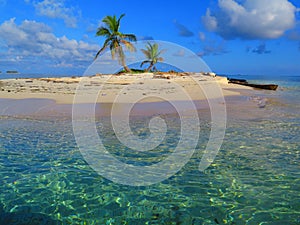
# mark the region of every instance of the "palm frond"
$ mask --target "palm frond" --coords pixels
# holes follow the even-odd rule
[[[124,40],[120,40],[121,43],[124,44],[127,49],[132,52],[136,51],[136,49],[133,44],[128,41]]]
[[[136,36],[133,34],[121,34],[121,36],[124,40],[125,39],[129,41],[133,41],[136,42],[137,40]]]
[[[99,50],[94,58],[95,61],[99,55],[100,54],[107,48],[109,43],[111,40],[112,39],[109,39],[105,40],[105,41],[101,49]]]
[[[112,57],[112,59],[115,59],[115,54],[117,53],[119,56],[118,50],[120,47],[120,43],[115,39],[111,41],[110,46],[111,53]]]
[[[105,27],[102,27],[98,28],[98,29],[96,33],[96,36],[103,36],[107,37],[111,36],[111,33],[109,29]]]
[[[106,16],[102,21],[108,28],[111,32],[112,33],[116,32],[118,29],[117,22],[115,14],[114,16]]]
[[[163,62],[164,60],[164,58],[160,57],[156,59],[158,60],[156,61]]]
[[[150,63],[151,65],[151,61],[147,60],[143,61],[140,65],[141,68],[145,63]]]
[[[144,49],[141,49],[142,53],[143,52],[147,59],[151,59],[151,57],[150,52]]]
[[[152,46],[153,51],[156,52],[158,51],[158,44],[156,43],[155,42]]]
[[[125,15],[126,14],[122,14],[117,21],[117,30],[119,30],[120,26],[120,22],[121,20]]]

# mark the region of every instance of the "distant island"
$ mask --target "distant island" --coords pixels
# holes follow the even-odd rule
[[[9,70],[5,72],[8,74],[18,74],[19,72],[15,70]]]

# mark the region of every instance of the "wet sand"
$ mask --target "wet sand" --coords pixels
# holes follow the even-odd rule
[[[72,115],[73,105],[69,104],[57,104],[54,100],[42,99],[24,99],[18,100],[4,99],[0,99],[1,110],[0,111],[0,117],[34,118],[35,119],[47,119],[58,118],[71,119]],[[265,109],[260,107],[257,102],[253,100],[251,96],[229,96],[225,98],[227,119],[234,119],[232,120],[242,119],[249,120],[261,118],[265,118],[269,115],[265,114]],[[135,104],[129,116],[144,116],[177,114],[178,112],[167,102],[148,102]],[[76,114],[83,115],[88,117],[92,116],[99,117],[108,117],[111,115],[112,103],[100,103],[94,104],[87,103],[78,105],[80,106],[75,108],[81,111]],[[210,117],[210,109],[206,100],[193,102],[198,110],[199,118],[205,118]],[[127,105],[120,103],[117,106],[118,110],[117,115],[122,116]],[[95,109],[94,114],[91,114],[90,109],[91,105]],[[184,102],[182,102],[183,106]]]

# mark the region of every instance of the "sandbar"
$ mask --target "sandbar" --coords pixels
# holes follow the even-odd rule
[[[216,84],[221,88],[224,96],[232,96],[239,95],[244,91],[253,89],[235,84],[228,84],[227,78],[218,76],[214,77],[206,76],[197,73],[167,74],[159,74],[145,73],[143,74],[102,75],[97,75],[86,77],[71,77],[51,78],[11,79],[0,80],[0,98],[5,99],[50,99],[59,104],[73,104],[75,95],[77,96],[76,103],[92,103],[96,101],[98,103],[113,103],[117,101],[117,97],[122,99],[122,101],[134,102],[138,97],[143,102],[157,102],[173,100],[173,101],[198,100],[203,100],[212,96],[207,96],[203,91],[201,86],[216,88]],[[187,92],[188,98],[177,91],[178,87]],[[95,99],[95,93],[97,98]]]
[[[161,74],[145,73],[143,74],[101,75],[99,74],[91,76],[81,77],[76,77],[11,79],[0,80],[0,116],[29,116],[40,117],[62,116],[71,117],[74,104],[81,106],[76,108],[82,110],[82,114],[88,114],[87,110],[93,104],[96,114],[101,115],[109,116],[113,105],[118,105],[121,114],[123,113],[122,108],[126,108],[126,104],[135,104],[133,113],[141,115],[166,114],[174,113],[175,111],[169,103],[175,101],[181,103],[181,108],[185,108],[186,102],[193,101],[197,109],[204,111],[209,109],[208,98],[219,98],[217,104],[226,104],[228,114],[234,118],[238,115],[249,118],[255,118],[258,114],[258,107],[257,102],[249,101],[249,97],[257,95],[257,91],[249,87],[228,83],[227,78],[218,76],[213,77],[195,73],[167,74]],[[219,92],[222,96],[217,95],[213,94]]]

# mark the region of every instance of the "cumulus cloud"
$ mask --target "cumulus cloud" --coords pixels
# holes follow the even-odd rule
[[[0,43],[3,43],[0,50],[5,50],[1,52],[2,57],[8,61],[18,61],[20,62],[28,60],[33,60],[38,61],[41,63],[47,62],[47,66],[58,67],[68,66],[72,65],[76,68],[81,67],[86,67],[93,59],[95,53],[99,47],[98,45],[92,45],[86,42],[69,39],[65,36],[57,37],[52,33],[51,29],[48,25],[34,21],[25,20],[19,25],[15,23],[15,18],[13,18],[0,24]]]
[[[190,37],[194,35],[195,34],[191,31],[185,26],[181,24],[175,20],[174,23],[174,24],[178,30],[180,36],[185,37]]]
[[[77,24],[77,17],[80,17],[79,16],[76,11],[74,7],[66,7],[65,2],[64,0],[43,0],[41,1],[33,1],[33,4],[36,10],[38,15],[45,16],[54,19],[62,19],[66,25],[67,26],[72,28],[76,28]]]
[[[236,38],[247,39],[275,39],[280,37],[288,30],[293,28],[296,23],[296,16],[297,8],[292,3],[287,0],[246,0],[242,1],[226,0],[218,0],[218,9],[215,10],[207,9],[206,15],[202,17],[202,21],[208,30],[217,33],[225,39],[232,39]]]

